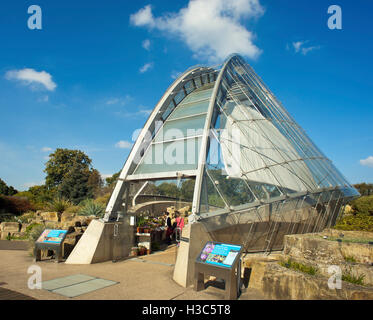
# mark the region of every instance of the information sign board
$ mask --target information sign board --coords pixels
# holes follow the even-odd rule
[[[218,266],[222,267],[231,268],[234,264],[236,260],[240,255],[241,250],[241,246],[229,244],[220,243],[209,241],[204,247],[197,258],[196,262],[209,264]]]

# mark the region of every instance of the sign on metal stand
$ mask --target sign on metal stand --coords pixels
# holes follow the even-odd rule
[[[54,250],[56,257],[56,262],[61,262],[63,257],[63,242],[67,234],[67,230],[63,230],[45,229],[38,239],[35,243],[34,253],[35,261],[41,261],[41,250]]]
[[[241,277],[241,270],[240,259],[242,252],[242,247],[237,245],[227,244],[209,241],[205,245],[196,259],[195,264],[195,277],[194,290],[199,291],[205,289],[205,282],[204,284],[205,275],[214,276],[219,279],[223,279],[225,282],[225,291],[226,289],[225,299],[230,300],[236,300],[239,294]]]

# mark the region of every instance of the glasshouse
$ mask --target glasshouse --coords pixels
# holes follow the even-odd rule
[[[156,228],[158,218],[168,211],[177,210],[186,220],[174,273],[182,273],[184,278],[179,283],[187,284],[187,271],[189,262],[208,240],[241,245],[245,252],[266,252],[282,249],[284,235],[318,232],[334,225],[347,202],[358,195],[356,191],[323,153],[316,146],[249,65],[238,55],[232,55],[219,67],[193,67],[184,72],[167,90],[150,115],[131,150],[109,201],[104,219],[90,226],[69,257],[67,263],[92,263],[130,255],[131,248],[138,242],[138,225],[136,221],[151,217]]]

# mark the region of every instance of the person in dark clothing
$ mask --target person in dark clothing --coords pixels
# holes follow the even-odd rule
[[[165,211],[164,216],[166,221],[165,226],[167,227],[166,236],[166,241],[169,246],[171,243],[171,236],[173,233],[173,228],[171,223],[171,219],[169,215],[169,212]]]

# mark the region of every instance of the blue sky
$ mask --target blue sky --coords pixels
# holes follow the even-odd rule
[[[43,171],[48,154],[57,148],[77,148],[87,153],[93,161],[93,166],[104,175],[110,175],[121,169],[127,157],[134,130],[142,127],[149,113],[178,74],[194,64],[218,64],[227,53],[238,52],[246,59],[316,144],[334,163],[350,182],[373,182],[373,104],[370,96],[373,91],[372,71],[373,31],[372,19],[373,5],[371,1],[243,0],[229,1],[215,0],[174,1],[121,1],[117,0],[97,1],[16,1],[4,0],[0,28],[1,49],[0,54],[0,176],[7,184],[23,190],[34,184],[42,184],[45,176]],[[327,27],[328,7],[337,3],[342,9],[343,30],[331,30]],[[28,6],[38,4],[42,10],[42,30],[30,30],[27,26]],[[197,9],[209,5],[212,20],[207,23]]]

